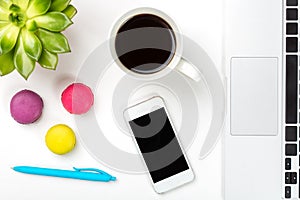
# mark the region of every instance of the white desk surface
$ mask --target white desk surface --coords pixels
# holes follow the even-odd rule
[[[11,200],[45,200],[86,199],[90,200],[107,199],[149,199],[176,200],[189,199],[222,200],[222,183],[221,140],[210,156],[203,160],[198,160],[199,151],[204,138],[205,130],[200,130],[196,139],[187,154],[196,176],[195,182],[165,194],[161,195],[156,194],[152,188],[146,174],[138,175],[127,174],[115,171],[95,161],[83,147],[79,140],[74,151],[64,156],[58,156],[51,153],[47,148],[44,142],[45,133],[53,124],[64,123],[69,125],[77,132],[73,117],[65,111],[60,102],[60,94],[65,87],[74,80],[78,70],[91,51],[108,38],[113,24],[121,15],[134,8],[147,6],[156,8],[163,11],[173,18],[184,34],[194,40],[204,48],[221,70],[222,52],[222,0],[211,1],[203,0],[111,0],[107,1],[101,0],[73,0],[73,4],[77,7],[78,13],[74,20],[74,24],[65,33],[69,39],[72,50],[70,54],[61,55],[56,72],[47,71],[38,67],[26,83],[16,72],[0,79],[0,188],[0,199]],[[14,172],[11,167],[18,165],[27,165],[69,169],[73,167],[92,167],[101,169],[114,175],[118,178],[117,182],[104,183],[28,175]],[[25,126],[17,123],[11,118],[9,110],[9,103],[12,96],[18,91],[25,88],[35,91],[41,95],[45,104],[42,118],[34,124]]]

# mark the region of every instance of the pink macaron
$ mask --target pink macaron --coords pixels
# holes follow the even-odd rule
[[[14,119],[16,121],[19,123],[24,124],[29,124],[34,122],[39,119],[42,113],[43,107],[43,101],[41,97],[36,93],[32,91],[28,90],[22,90],[15,94],[11,100],[10,105],[10,109],[11,115]]]
[[[70,85],[63,91],[63,92],[61,96],[61,100],[64,107],[69,113],[74,114],[83,114],[89,111],[92,106],[94,103],[94,97],[93,93],[89,87],[81,83],[74,83]]]

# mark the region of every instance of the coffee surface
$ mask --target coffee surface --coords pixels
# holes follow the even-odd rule
[[[170,62],[174,56],[175,50],[176,48],[175,35],[170,25],[163,19],[155,15],[149,14],[141,14],[135,16],[131,18],[122,25],[118,31],[115,41],[115,48],[118,58],[123,65],[128,69],[134,72],[141,74],[151,74],[159,71],[165,68]]]

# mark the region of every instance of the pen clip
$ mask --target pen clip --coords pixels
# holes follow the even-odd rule
[[[96,173],[94,172],[104,175],[106,175],[113,178],[114,177],[109,174],[101,170],[94,168],[79,168],[73,167],[74,170],[80,172],[91,172]]]

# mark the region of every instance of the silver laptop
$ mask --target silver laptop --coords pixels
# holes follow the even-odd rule
[[[299,23],[298,12],[300,1],[296,0],[225,0],[224,25],[224,59],[226,70],[228,102],[228,114],[226,131],[224,139],[224,194],[225,200],[265,200],[300,199],[299,184],[299,124],[300,120],[299,112]]]

